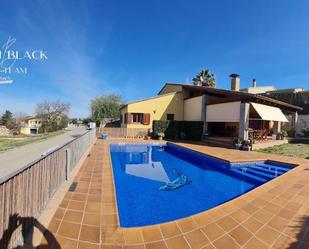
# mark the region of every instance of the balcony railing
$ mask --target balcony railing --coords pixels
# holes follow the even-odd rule
[[[25,128],[36,129],[41,127],[41,124],[34,124],[30,125],[26,124],[21,126],[23,128]]]

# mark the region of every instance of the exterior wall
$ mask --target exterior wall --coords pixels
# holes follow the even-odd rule
[[[152,128],[152,124],[153,120],[166,120],[167,114],[174,114],[174,120],[183,120],[183,95],[179,91],[174,93],[168,94],[145,100],[129,104],[125,107],[121,109],[122,118],[122,122],[121,127],[132,128]],[[124,113],[150,113],[150,124],[146,125],[139,123],[124,124]]]
[[[20,132],[21,134],[30,135],[30,128],[26,127],[22,127],[20,130]]]
[[[272,86],[260,86],[256,87],[251,87],[243,89],[240,90],[243,92],[245,92],[255,94],[259,94],[264,93],[268,91],[272,91],[276,90],[276,88]]]
[[[184,101],[184,120],[187,121],[203,121],[202,114],[203,96],[198,96],[200,97],[196,97],[188,99]]]
[[[302,131],[304,128],[309,127],[309,115],[299,115],[298,118],[295,129],[296,133],[297,134],[301,134],[301,135],[303,134]]]
[[[26,135],[33,135],[31,132],[31,130],[36,130],[36,133],[34,134],[39,134],[39,128],[33,127],[23,127],[20,129],[20,133]]]
[[[227,103],[217,104],[207,106],[206,117],[206,122],[239,122],[240,118],[240,102],[231,102]]]
[[[41,119],[33,118],[35,119],[29,119],[27,123],[29,125],[27,126],[39,127],[43,124],[41,124]]]
[[[181,92],[182,90],[182,86],[180,85],[165,85],[163,89],[161,90],[160,95],[162,95],[175,92]]]

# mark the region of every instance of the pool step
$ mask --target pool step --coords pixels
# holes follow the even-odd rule
[[[269,180],[268,178],[261,177],[247,172],[234,168],[230,169],[238,174],[242,175],[250,179],[256,180],[257,181],[263,183]]]
[[[243,170],[247,173],[260,177],[264,178],[269,180],[275,177],[275,176],[268,173],[265,173],[254,169],[250,167],[244,167],[246,168],[241,168],[238,170],[244,172],[241,170]]]
[[[266,167],[254,166],[250,166],[250,168],[251,168],[264,173],[274,175],[274,176],[283,174],[287,171],[283,171],[279,169],[272,167],[268,168]]]
[[[260,163],[256,163],[256,166],[268,169],[269,167],[273,169],[277,169],[281,171],[285,172],[289,171],[289,168],[282,166],[272,165],[268,166],[264,164]]]
[[[287,172],[288,170],[287,168],[278,166],[272,166],[274,165],[269,166],[262,164],[256,163],[258,164],[247,166],[239,166],[231,168],[233,171],[238,172],[243,175],[250,178],[260,181],[264,182],[270,180]]]

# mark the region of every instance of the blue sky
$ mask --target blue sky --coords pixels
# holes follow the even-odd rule
[[[48,61],[23,62],[28,68],[28,75],[13,75],[14,84],[0,86],[0,112],[9,109],[15,112],[33,113],[36,103],[46,99],[53,100],[57,99],[72,103],[70,116],[85,117],[89,114],[89,100],[94,96],[111,93],[121,94],[126,101],[130,101],[155,95],[165,82],[184,82],[192,79],[199,70],[207,68],[215,73],[218,88],[229,88],[230,84],[229,74],[233,72],[240,74],[242,88],[251,85],[252,78],[256,78],[258,85],[273,85],[278,88],[297,87],[309,88],[309,0],[291,1],[268,0],[250,1],[246,0],[188,1],[178,0],[173,1],[163,0],[143,1],[131,0],[99,1],[61,0],[24,1],[12,0],[1,3],[0,44],[5,43],[9,36],[16,38],[14,48],[21,51],[38,49],[47,51]]]

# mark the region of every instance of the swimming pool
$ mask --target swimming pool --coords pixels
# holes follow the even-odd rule
[[[254,188],[288,171],[292,167],[271,162],[261,162],[234,164],[195,152],[171,143],[165,145],[137,144],[111,144],[110,146],[116,192],[118,211],[120,223],[120,227],[131,227],[151,225],[170,221],[189,216],[211,208],[223,203],[245,193]],[[181,181],[184,176],[187,181]]]

